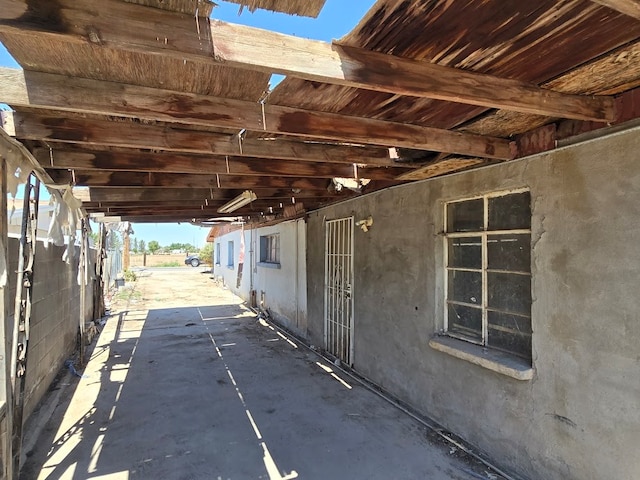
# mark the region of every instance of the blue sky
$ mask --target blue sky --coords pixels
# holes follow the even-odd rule
[[[218,6],[213,9],[212,18],[234,23],[256,27],[305,38],[327,41],[340,38],[353,29],[359,21],[375,2],[371,0],[327,0],[321,13],[317,19],[282,14],[259,10],[253,13],[249,12],[246,8],[238,15],[240,8],[237,4],[216,0]],[[134,236],[147,242],[154,240],[158,241],[161,245],[167,245],[173,243],[190,243],[201,248],[206,242],[206,236],[209,229],[182,223],[184,224],[137,224],[133,226],[135,232]],[[20,67],[0,43],[0,66],[9,67]]]

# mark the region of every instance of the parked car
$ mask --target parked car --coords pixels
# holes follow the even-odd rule
[[[185,263],[186,265],[190,265],[193,267],[197,267],[201,264],[201,260],[197,254],[192,254],[194,255],[190,255],[185,258]]]

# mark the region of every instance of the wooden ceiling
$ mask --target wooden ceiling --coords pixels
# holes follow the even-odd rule
[[[0,101],[11,105],[16,138],[26,145],[54,182],[90,187],[79,194],[87,211],[134,221],[196,221],[220,217],[216,209],[245,190],[253,190],[259,199],[234,213],[260,221],[282,220],[364,192],[513,159],[556,148],[557,141],[638,118],[640,109],[640,0],[540,0],[532,3],[519,0],[379,0],[351,33],[332,44],[211,20],[212,3],[202,0],[0,0],[0,40],[24,69],[0,69]],[[310,3],[291,1],[236,2],[250,7],[282,7],[292,13]],[[272,72],[287,76],[273,91],[268,90]],[[355,179],[361,188],[344,188],[335,178]]]

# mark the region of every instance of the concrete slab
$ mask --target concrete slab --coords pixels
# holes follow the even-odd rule
[[[208,276],[195,269],[143,271],[133,290],[119,297],[114,313],[100,335],[81,379],[65,377],[62,383],[70,383],[22,468],[22,479],[94,479],[109,480],[152,479],[156,480],[221,479],[495,479],[502,478],[453,447],[439,441],[428,429],[339,371],[316,354],[259,319],[232,294],[215,286]]]

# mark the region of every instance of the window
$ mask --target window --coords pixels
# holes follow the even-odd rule
[[[219,241],[217,244],[216,242],[215,260],[215,264],[218,265],[222,264],[221,263],[221,249]]]
[[[486,195],[482,197],[447,203],[445,207],[446,310],[445,317],[445,330],[448,335],[513,355],[531,362],[531,222],[530,193],[526,191]]]
[[[235,267],[234,266],[234,242],[229,240],[228,245],[228,257],[227,266],[231,268]]]
[[[279,234],[271,234],[273,235],[260,236],[260,263],[267,264],[280,264],[280,238]]]

